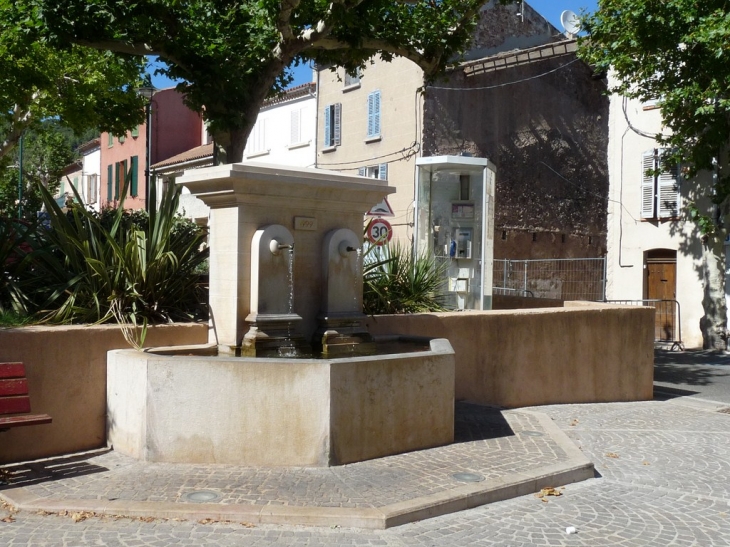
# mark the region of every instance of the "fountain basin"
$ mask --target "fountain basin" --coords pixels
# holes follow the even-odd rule
[[[454,353],[447,339],[431,339],[425,351],[331,359],[270,359],[203,355],[178,347],[168,355],[148,351],[116,350],[108,353],[107,370],[108,441],[118,451],[144,461],[229,464],[249,466],[327,466],[344,464],[452,443],[454,434]]]

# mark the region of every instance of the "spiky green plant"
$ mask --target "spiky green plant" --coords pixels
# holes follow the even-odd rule
[[[72,205],[65,214],[45,188],[42,193],[50,224],[43,237],[48,245],[36,255],[36,274],[46,279],[46,287],[39,307],[45,321],[55,323],[105,322],[113,320],[129,322],[133,325],[189,319],[192,311],[197,304],[195,268],[207,258],[207,249],[203,248],[205,237],[203,230],[190,228],[189,223],[176,214],[180,190],[171,185],[162,197],[159,208],[151,213],[147,222],[131,220],[130,212],[123,210],[123,201],[116,210],[107,211],[107,218],[87,210],[81,205]],[[121,195],[126,195],[128,180]]]
[[[437,261],[435,257],[424,254],[416,255],[408,248],[399,243],[395,243],[378,248],[372,247],[365,253],[363,272],[364,280],[363,307],[366,314],[403,314],[445,310],[438,300],[441,293],[446,265]]]

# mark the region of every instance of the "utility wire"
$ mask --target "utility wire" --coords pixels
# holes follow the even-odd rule
[[[483,87],[465,88],[444,87],[436,86],[428,86],[428,89],[459,91],[467,91],[488,90],[496,88],[504,87],[521,83],[540,78],[558,71],[580,60],[576,58],[554,69],[537,75],[510,82]]]
[[[407,160],[420,151],[420,143],[414,141],[411,145],[400,150],[379,156],[374,157],[363,160],[357,160],[344,162],[324,163],[319,162],[318,165],[324,167],[346,165],[360,164],[360,166],[376,160],[381,159],[400,154],[402,157],[396,161]],[[351,168],[342,168],[342,171],[359,169],[359,167],[353,167]]]

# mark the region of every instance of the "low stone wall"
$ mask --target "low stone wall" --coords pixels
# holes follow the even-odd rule
[[[33,413],[48,413],[53,419],[53,424],[16,428],[0,434],[0,463],[4,463],[45,457],[106,446],[106,357],[109,350],[129,347],[118,326],[79,326],[26,327],[13,329],[0,329],[0,362],[19,361],[25,363]],[[207,343],[208,334],[207,324],[177,324],[150,327],[146,341],[147,346]]]
[[[392,333],[447,338],[451,343],[456,355],[456,398],[483,404],[517,407],[547,404],[647,400],[653,397],[653,344],[654,310],[648,307],[615,306],[595,303],[567,302],[563,308],[476,312],[460,312],[378,316],[369,318],[367,324],[372,334]]]

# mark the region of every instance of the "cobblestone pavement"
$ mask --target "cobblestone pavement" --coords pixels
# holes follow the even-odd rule
[[[6,466],[11,474],[11,487],[21,487],[32,497],[57,501],[84,500],[189,503],[186,496],[200,490],[220,495],[214,503],[226,504],[359,508],[374,508],[444,492],[462,484],[451,476],[455,473],[476,473],[489,480],[568,460],[567,456],[543,429],[535,415],[518,411],[503,411],[460,402],[457,408],[455,430],[456,442],[451,445],[347,465],[327,468],[288,468],[280,469],[246,468],[228,465],[159,464],[140,462],[110,450],[93,455],[53,458],[44,462]]]
[[[193,523],[158,520],[120,519],[92,517],[76,522],[70,516],[42,515],[25,512],[14,513],[0,509],[0,517],[13,522],[0,522],[0,545],[61,546],[97,545],[138,547],[176,545],[275,545],[318,546],[377,545],[402,547],[449,546],[636,546],[647,547],[686,546],[729,546],[730,538],[730,414],[717,411],[717,407],[676,399],[664,402],[626,403],[540,407],[596,464],[600,477],[563,488],[560,496],[540,498],[530,495],[383,531],[262,525],[250,527],[242,523]],[[576,527],[577,534],[565,534],[568,526]]]

